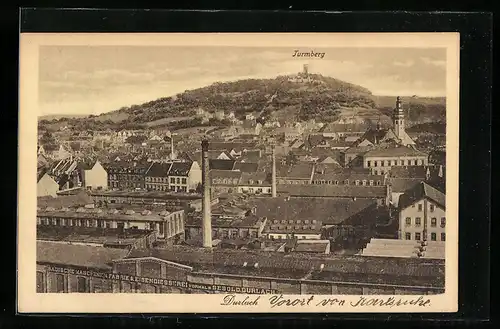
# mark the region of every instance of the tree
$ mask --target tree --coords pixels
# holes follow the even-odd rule
[[[44,144],[55,144],[55,139],[52,133],[48,131],[45,131],[41,138],[41,143]]]

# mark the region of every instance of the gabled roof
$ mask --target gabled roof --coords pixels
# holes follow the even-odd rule
[[[238,170],[242,172],[257,172],[258,170],[258,163],[246,162],[236,161],[234,165],[233,171],[234,170]]]
[[[428,198],[444,208],[445,208],[446,198],[445,194],[433,187],[424,182],[420,182],[422,183],[418,184],[400,196],[399,201],[399,205],[401,209],[403,209],[424,198]]]
[[[420,178],[424,179],[426,177],[427,167],[421,166],[394,166],[396,167],[392,167],[389,173],[389,176],[395,178],[407,178],[411,179]]]
[[[396,137],[391,129],[368,129],[363,136],[356,141],[353,146],[358,146],[359,143],[365,140],[367,140],[374,144],[376,144],[386,139],[396,138]]]
[[[81,245],[64,244],[44,241],[37,241],[37,253],[36,251],[37,262],[55,264],[60,264],[90,268],[111,269],[112,267],[112,261],[118,259],[126,257],[129,251],[123,249],[119,249]]]
[[[211,179],[224,178],[238,179],[239,180],[242,175],[242,173],[238,171],[226,170],[210,170],[209,172],[209,176]]]
[[[258,185],[258,181],[262,181],[264,185],[270,185],[271,183],[271,175],[265,172],[245,173],[246,172],[242,173],[241,178],[240,184],[243,185]],[[249,183],[252,181],[254,183]]]
[[[189,174],[192,164],[192,162],[173,162],[168,172],[168,176],[186,176]]]
[[[41,179],[42,178],[44,177],[48,170],[46,169],[48,168],[39,168],[41,169],[37,171],[37,184]]]
[[[389,183],[391,187],[393,193],[403,193],[413,188],[422,182],[422,179],[418,178],[411,179],[405,178],[389,178]]]
[[[233,170],[234,166],[236,161],[234,160],[214,159],[209,159],[209,166],[210,170]]]
[[[398,146],[400,147],[378,148],[374,148],[364,154],[365,157],[374,156],[427,156],[427,154],[423,152],[417,150],[413,148],[402,146]]]
[[[376,200],[352,200],[346,199],[342,200],[338,199],[308,198],[309,199],[295,198],[288,199],[281,197],[275,198],[254,198],[249,200],[249,204],[256,207],[256,215],[259,217],[266,217],[268,220],[268,225],[283,225],[287,226],[304,225],[333,225],[342,223],[351,217],[365,209],[376,205]]]
[[[160,163],[156,162],[155,164],[154,162],[146,173],[147,178],[148,177],[167,177],[170,169],[172,165],[172,163]]]
[[[300,179],[310,179],[313,173],[314,165],[313,163],[298,163],[294,165],[288,165],[276,164],[277,177],[295,178]]]

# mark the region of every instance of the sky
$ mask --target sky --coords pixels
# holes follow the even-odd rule
[[[125,106],[137,105],[163,97],[168,97],[187,90],[206,86],[218,81],[231,81],[250,78],[273,78],[279,75],[293,74],[302,70],[303,64],[309,64],[309,71],[360,85],[370,90],[374,95],[435,97],[446,95],[446,48],[331,48],[313,49],[309,47],[249,48],[236,47],[136,46],[41,46],[39,56],[39,97],[40,115],[58,114],[73,115],[95,115],[116,110]],[[323,58],[302,58],[293,57],[295,50],[302,52],[317,52],[325,54]]]

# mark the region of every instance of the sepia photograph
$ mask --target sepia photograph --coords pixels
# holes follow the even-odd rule
[[[67,35],[21,34],[20,159],[20,190],[19,245],[20,297],[30,311],[141,312],[147,310],[167,312],[266,312],[430,312],[457,309],[458,265],[458,33],[419,33],[289,34],[243,34]]]

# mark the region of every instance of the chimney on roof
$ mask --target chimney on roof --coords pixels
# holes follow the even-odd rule
[[[276,164],[275,149],[275,145],[273,145],[272,148],[272,186],[271,188],[272,192],[272,196],[274,199],[277,195],[276,186]]]
[[[201,143],[202,147],[202,179],[203,191],[202,214],[203,212],[202,222],[203,248],[212,248],[212,239],[211,216],[211,194],[210,189],[209,166],[209,161],[208,156],[209,144],[208,140],[204,138]]]

